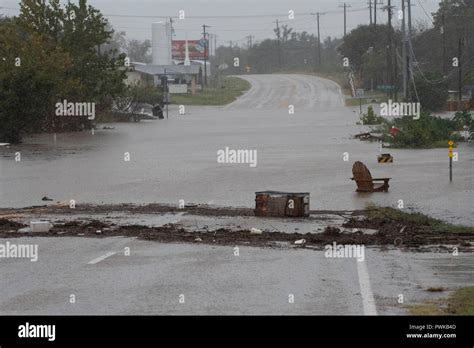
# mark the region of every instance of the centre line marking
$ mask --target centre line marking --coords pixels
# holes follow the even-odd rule
[[[101,256],[94,259],[87,263],[90,264],[96,264],[113,255],[117,253],[115,252],[109,252],[104,255]]]
[[[374,297],[371,288],[369,276],[367,266],[365,261],[360,262],[356,260],[359,279],[360,288],[362,297],[364,315],[377,315],[377,312]]]

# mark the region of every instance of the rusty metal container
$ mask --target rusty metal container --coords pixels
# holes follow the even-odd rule
[[[261,192],[255,192],[256,196],[255,201],[256,203],[254,212],[256,216],[287,217],[309,217],[309,203],[310,193],[294,193],[274,191],[263,191]]]

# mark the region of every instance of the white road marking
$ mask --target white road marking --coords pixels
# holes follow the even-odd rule
[[[113,255],[117,253],[115,252],[109,252],[104,255],[101,256],[94,259],[87,263],[90,264],[96,264]]]
[[[369,276],[367,266],[365,261],[359,262],[361,261],[356,260],[359,279],[360,288],[362,297],[364,315],[377,315],[377,312],[374,297],[371,288]]]

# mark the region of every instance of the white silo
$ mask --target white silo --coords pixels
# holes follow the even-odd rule
[[[167,22],[157,22],[152,24],[152,45],[153,65],[171,65],[172,52],[171,39],[171,23]]]

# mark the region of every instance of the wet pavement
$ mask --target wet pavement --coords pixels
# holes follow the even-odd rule
[[[462,144],[458,147],[459,161],[454,164],[454,183],[448,181],[448,158],[446,149],[416,150],[382,150],[392,154],[396,161],[392,164],[378,164],[376,159],[380,152],[378,145],[351,139],[352,135],[368,130],[363,126],[357,126],[358,108],[344,108],[340,89],[332,81],[305,75],[250,75],[245,77],[254,85],[251,90],[232,104],[222,107],[204,107],[186,106],[186,115],[178,115],[176,107],[171,108],[170,119],[129,124],[112,124],[116,129],[57,135],[55,144],[52,135],[41,135],[30,138],[23,145],[0,148],[0,207],[19,207],[44,204],[40,199],[44,196],[63,202],[73,199],[78,203],[148,203],[155,202],[176,204],[181,199],[189,202],[248,207],[254,206],[254,192],[265,190],[302,191],[311,193],[311,209],[338,210],[362,209],[368,201],[395,208],[401,199],[405,209],[415,209],[450,222],[474,225],[474,157],[473,144]],[[350,180],[352,163],[359,159],[368,166],[374,177],[391,177],[389,193],[355,194],[355,184]],[[254,169],[247,164],[217,164],[217,151],[224,148],[258,150],[258,164]],[[21,162],[14,162],[15,152],[21,152]],[[295,105],[295,114],[288,114],[288,105]],[[126,152],[130,153],[130,162],[123,160]],[[349,153],[349,161],[343,161],[344,152]]]
[[[224,314],[325,315],[404,314],[408,306],[425,300],[446,297],[450,290],[471,284],[474,267],[474,253],[461,253],[456,257],[443,253],[412,253],[395,250],[382,251],[378,248],[366,248],[364,263],[352,258],[326,258],[323,251],[298,249],[279,250],[239,246],[239,255],[236,257],[234,246],[222,246],[179,244],[165,244],[118,237],[101,239],[64,237],[60,238],[32,238],[8,239],[10,243],[38,244],[38,262],[22,259],[4,259],[0,264],[2,295],[0,299],[0,314],[5,315],[77,315],[132,314],[141,315],[166,314],[201,315]],[[372,298],[376,306],[371,313],[365,303],[365,298]],[[445,291],[436,293],[428,292],[429,287],[444,287]],[[398,303],[399,294],[404,294],[404,303]],[[361,264],[366,270],[367,278],[362,277]],[[75,303],[70,303],[70,295],[75,295]],[[290,304],[290,294],[295,300]],[[126,255],[126,247],[130,253]]]

